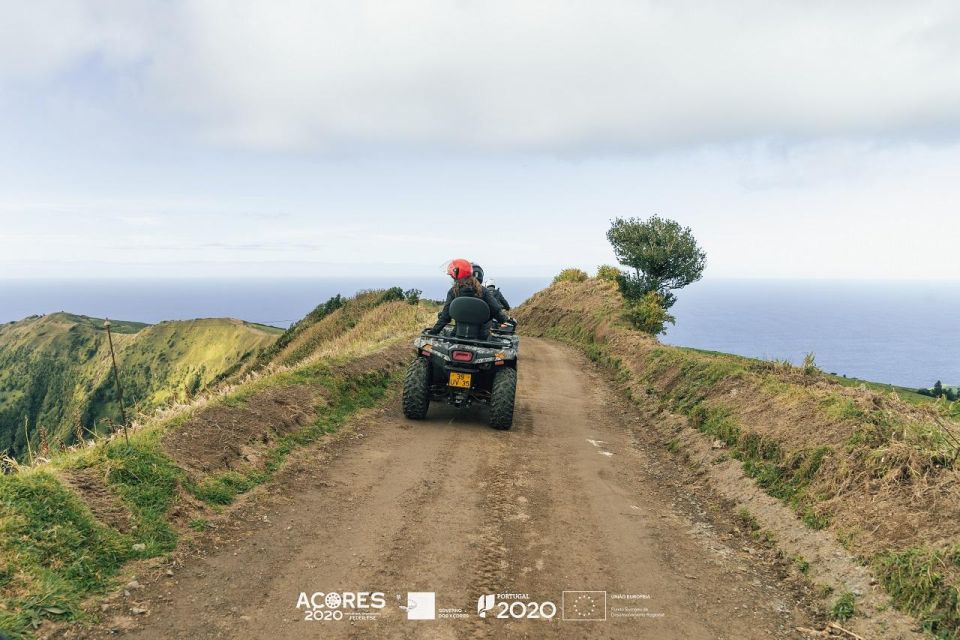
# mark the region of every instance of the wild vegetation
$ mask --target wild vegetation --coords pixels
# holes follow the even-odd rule
[[[553,281],[554,283],[561,282],[581,282],[586,280],[589,276],[587,273],[580,269],[576,268],[567,268],[560,271]]]
[[[662,345],[649,335],[635,329],[630,306],[614,283],[597,277],[584,282],[559,282],[525,302],[515,313],[526,332],[560,339],[575,345],[616,373],[626,392],[637,401],[687,416],[689,423],[734,456],[765,491],[789,504],[806,526],[829,531],[876,574],[895,606],[916,616],[925,629],[938,638],[957,638],[960,628],[960,403],[919,401],[883,386],[852,385],[819,371],[812,356],[801,366]],[[839,594],[832,614],[839,620],[856,613],[854,595]]]
[[[0,452],[22,460],[26,454],[47,455],[49,449],[77,442],[83,434],[104,433],[120,422],[120,413],[110,367],[110,355],[103,320],[60,312],[0,325]],[[206,319],[148,324],[114,321],[111,326],[126,404],[131,414],[186,400],[243,365],[275,341],[282,330],[228,319]]]
[[[277,348],[185,401],[142,418],[131,432],[129,444],[121,437],[94,437],[63,452],[52,452],[50,462],[16,468],[0,478],[0,630],[15,638],[27,634],[48,620],[74,620],[86,616],[83,602],[87,595],[112,587],[125,563],[168,554],[183,535],[201,535],[217,510],[278,472],[291,452],[336,430],[349,416],[381,398],[407,356],[408,340],[437,313],[434,305],[415,301],[399,290],[365,292],[353,298],[334,297],[285,333]]]
[[[943,398],[951,402],[960,399],[960,388],[944,386],[941,381],[937,380],[931,388],[922,388],[917,390],[918,394],[934,398]]]
[[[628,308],[627,319],[639,330],[652,335],[663,333],[667,323],[674,323],[676,319],[667,312],[677,300],[673,291],[684,287],[700,279],[706,266],[706,254],[698,245],[689,227],[681,227],[677,222],[654,215],[645,220],[634,218],[617,218],[612,221],[607,237],[619,262],[628,267],[628,271],[613,273],[614,267],[604,265],[599,268],[597,277],[602,280],[616,280]]]

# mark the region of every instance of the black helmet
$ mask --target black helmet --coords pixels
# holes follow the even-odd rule
[[[472,265],[474,277],[481,283],[483,282],[484,273],[482,267],[474,262]]]

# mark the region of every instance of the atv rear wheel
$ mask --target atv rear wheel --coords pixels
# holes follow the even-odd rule
[[[402,398],[403,413],[407,418],[419,420],[426,418],[430,400],[430,362],[425,358],[419,357],[409,365],[405,374]]]
[[[496,371],[493,381],[490,408],[490,425],[496,429],[508,430],[512,427],[517,379],[517,372],[514,368],[505,367]]]

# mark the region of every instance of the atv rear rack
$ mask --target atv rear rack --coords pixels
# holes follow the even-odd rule
[[[509,338],[505,338],[495,341],[464,338],[439,334],[432,334],[425,332],[420,335],[421,337],[433,340],[440,339],[456,344],[460,344],[494,348],[500,348],[511,344]]]

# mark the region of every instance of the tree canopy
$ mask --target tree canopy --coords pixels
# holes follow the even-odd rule
[[[621,278],[621,287],[628,298],[638,299],[648,292],[653,291],[660,293],[667,308],[676,300],[669,290],[682,288],[700,279],[706,266],[706,254],[698,245],[689,227],[683,227],[675,221],[654,215],[645,220],[637,218],[615,218],[607,235],[619,262],[633,269],[634,273]]]

